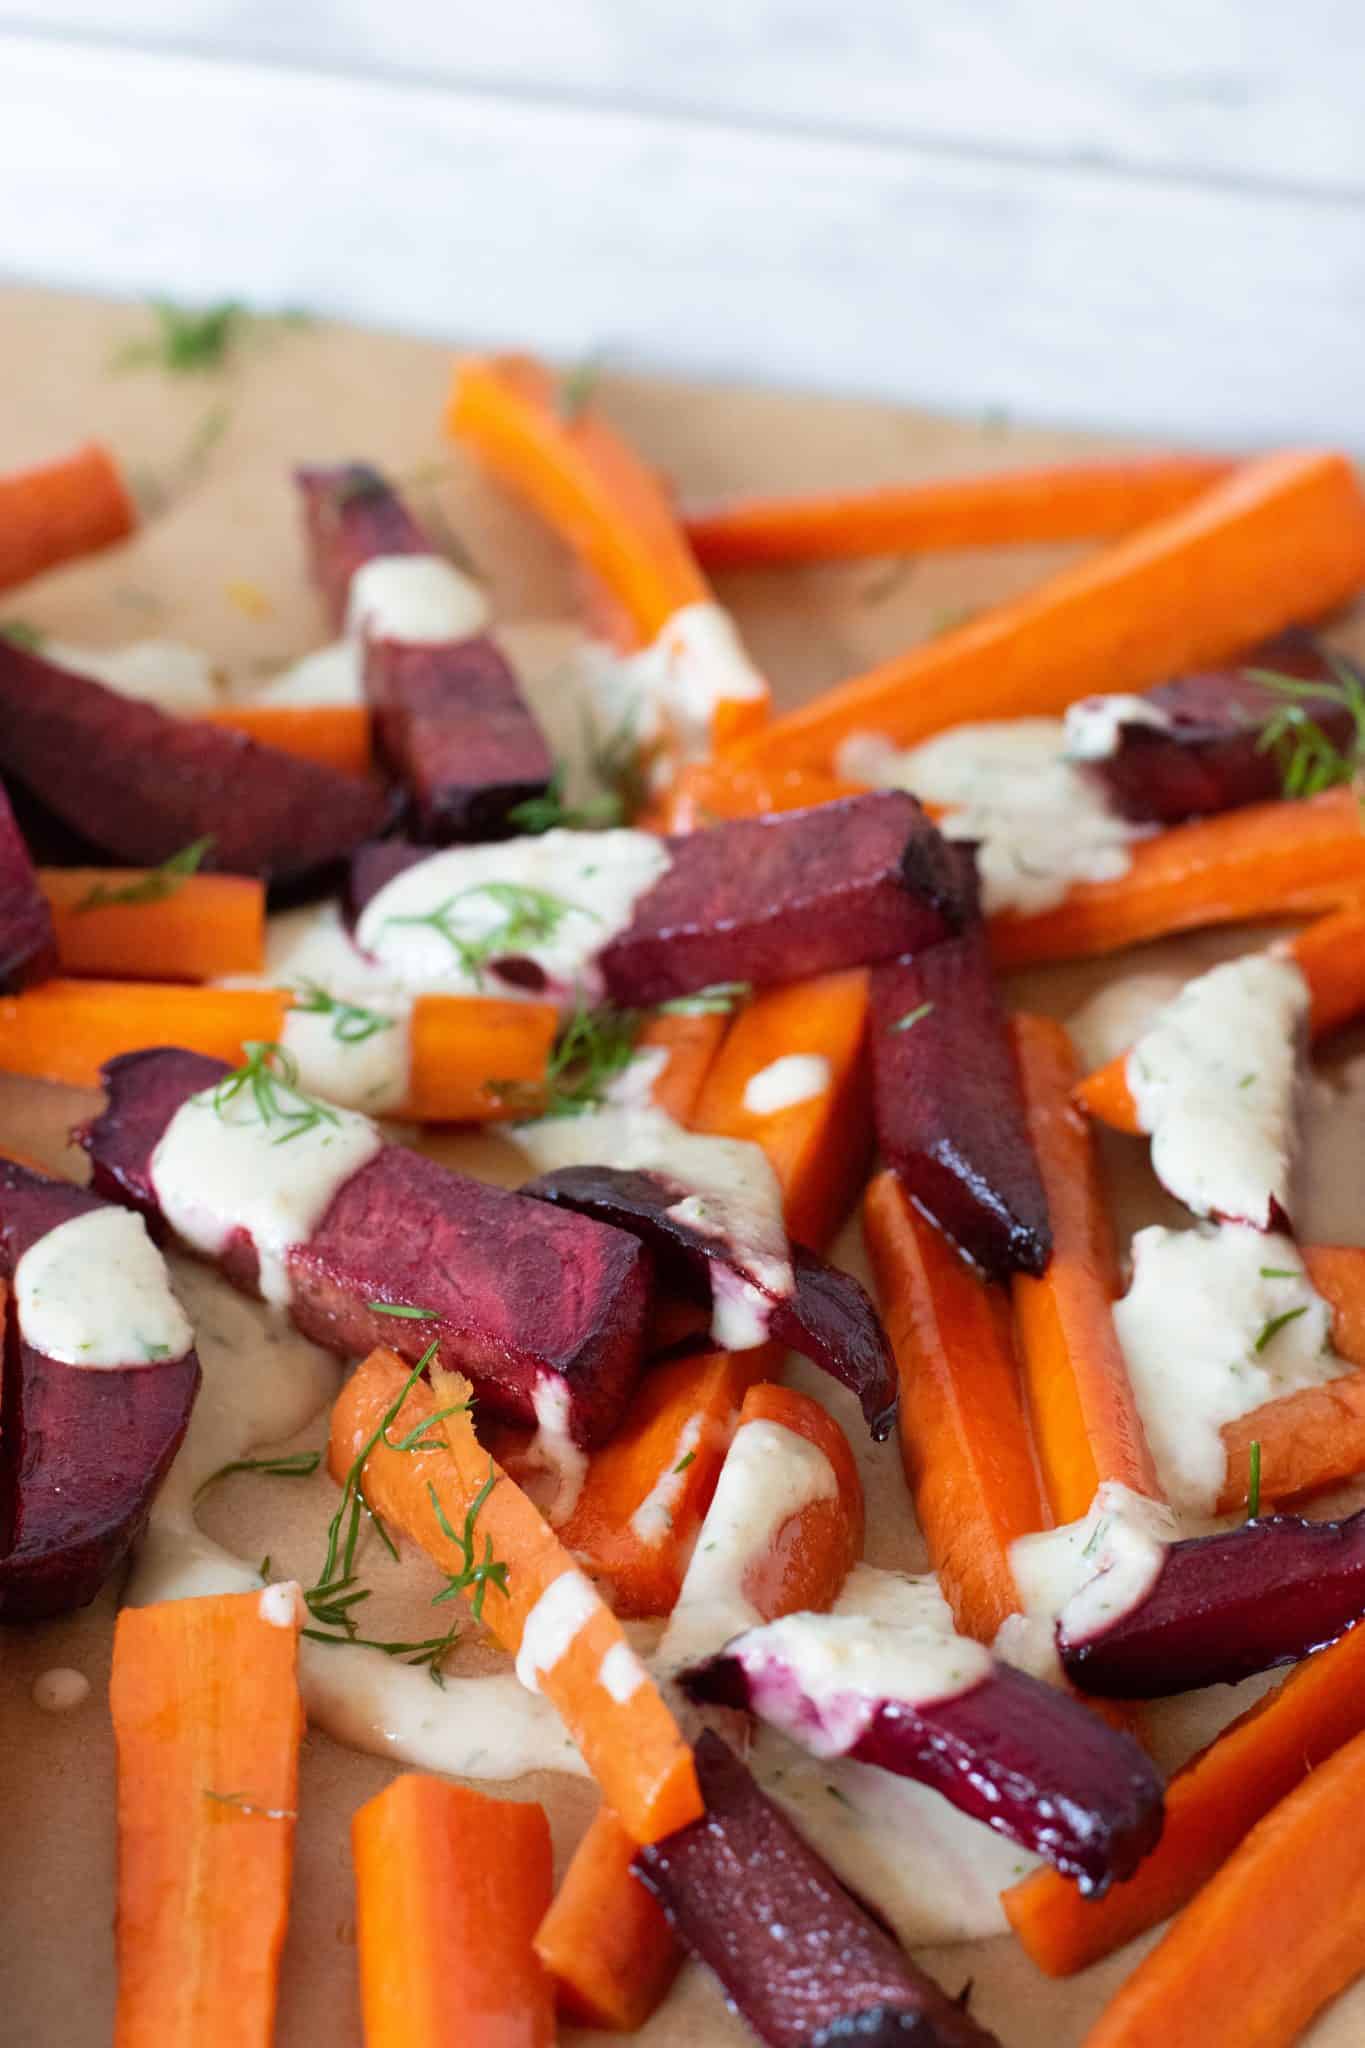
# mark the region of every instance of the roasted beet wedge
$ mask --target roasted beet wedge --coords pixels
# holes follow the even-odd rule
[[[481,635],[446,644],[408,644],[383,640],[370,641],[366,651],[365,684],[383,757],[410,794],[413,828],[421,839],[436,843],[497,838],[517,830],[508,814],[519,804],[546,791],[554,767],[546,742],[522,697],[513,670],[489,636]]]
[[[1189,675],[1147,692],[1143,702],[1164,721],[1160,725],[1137,722],[1120,726],[1116,751],[1089,764],[1103,780],[1117,809],[1132,820],[1166,824],[1272,799],[1283,792],[1285,776],[1282,752],[1261,742],[1269,720],[1291,700],[1253,679],[1246,668]],[[1259,649],[1246,665],[1307,682],[1336,680],[1342,659],[1336,669],[1322,646],[1305,632],[1291,633]],[[1338,695],[1292,700],[1340,748],[1353,736],[1353,715]]]
[[[1112,1880],[1127,1877],[1160,1836],[1163,1784],[1140,1746],[1070,1696],[1008,1666],[996,1663],[963,1690],[926,1702],[865,1691],[811,1687],[792,1648],[806,1622],[823,1631],[868,1632],[877,1641],[877,1625],[850,1617],[796,1616],[774,1627],[749,1630],[717,1656],[681,1675],[683,1687],[698,1701],[749,1709],[820,1756],[848,1756],[931,1786],[957,1808],[1054,1864],[1088,1893],[1101,1893]],[[963,1654],[981,1658],[975,1646],[962,1645]]]
[[[718,1978],[730,2003],[768,2048],[832,2048],[839,2042],[862,2048],[999,2048],[993,2037],[913,1963],[893,1939],[854,1899],[782,1812],[761,1792],[745,1767],[718,1735],[707,1731],[695,1746],[696,1769],[706,1811],[704,1818],[636,1854],[633,1871],[659,1901],[679,1938]]]
[[[768,1295],[767,1335],[809,1358],[858,1397],[873,1437],[882,1441],[891,1431],[897,1410],[897,1380],[889,1344],[873,1304],[859,1283],[802,1246],[790,1247],[795,1290],[789,1297]],[[656,1173],[592,1165],[564,1167],[526,1184],[522,1193],[629,1231],[653,1249],[675,1286],[707,1286],[713,1264],[724,1266],[762,1293],[751,1269],[738,1261],[729,1239],[698,1230],[675,1212],[692,1191]]]
[[[11,1284],[3,1305],[4,1347],[0,1378],[0,1621],[46,1618],[87,1604],[127,1554],[184,1434],[201,1376],[193,1348],[174,1358],[97,1367],[76,1365],[45,1355],[26,1341]],[[23,1254],[62,1224],[107,1207],[87,1191],[0,1160],[0,1267],[9,1283]],[[94,1294],[103,1284],[100,1271],[91,1270],[85,1283]]]
[[[870,1034],[876,1128],[880,1149],[922,1208],[991,1276],[1003,1278],[1016,1271],[1040,1275],[1051,1257],[1052,1241],[1046,1198],[1030,1138],[1006,1016],[996,989],[983,930],[978,927],[913,956],[874,967],[871,978]]]
[[[350,582],[356,570],[373,557],[433,553],[431,540],[383,476],[370,465],[355,462],[331,467],[307,467],[296,470],[294,480],[300,493],[311,573],[322,594],[333,630],[340,631],[345,622]]]
[[[652,1004],[728,980],[768,985],[883,960],[930,944],[963,927],[974,911],[970,875],[914,798],[901,791],[881,791],[756,820],[734,820],[670,841],[671,867],[636,905],[631,924],[607,944],[600,957],[609,995],[622,1004]]]
[[[348,1358],[385,1343],[413,1360],[437,1337],[443,1362],[466,1373],[489,1412],[510,1421],[534,1421],[536,1390],[547,1380],[562,1388],[568,1432],[583,1445],[600,1441],[613,1430],[640,1371],[651,1278],[650,1259],[634,1236],[567,1212],[550,1220],[544,1206],[448,1170],[404,1146],[385,1146],[340,1187],[311,1237],[288,1253],[291,1318],[304,1335]],[[176,1110],[229,1071],[222,1063],[176,1049],[156,1049],[115,1059],[104,1068],[107,1108],[76,1135],[91,1157],[96,1188],[158,1217],[151,1156]],[[245,1231],[231,1243],[221,1265],[234,1284],[255,1292],[259,1264]],[[396,1319],[368,1306],[376,1301],[435,1310],[428,1320]]]
[[[56,971],[56,944],[51,914],[4,789],[0,785],[0,994],[15,989]]]
[[[155,866],[200,838],[212,839],[203,865],[223,871],[257,875],[282,888],[298,887],[339,871],[357,845],[381,832],[391,805],[379,785],[262,745],[244,735],[197,720],[175,717],[68,672],[0,638],[0,766],[48,812],[109,860]]]
[[[1171,1544],[1150,1593],[1135,1606],[1117,1615],[1108,1627],[1077,1640],[1067,1636],[1065,1613],[1058,1629],[1058,1650],[1069,1677],[1084,1691],[1108,1697],[1137,1698],[1166,1696],[1243,1678],[1297,1660],[1339,1637],[1365,1616],[1365,1510],[1339,1522],[1316,1522],[1290,1515],[1271,1516],[1219,1533]]]

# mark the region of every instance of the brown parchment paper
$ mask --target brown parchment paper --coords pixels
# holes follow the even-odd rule
[[[131,544],[0,598],[0,619],[23,618],[64,637],[101,644],[164,634],[204,646],[239,683],[267,673],[326,637],[304,577],[287,474],[295,460],[368,456],[405,479],[424,510],[442,514],[487,575],[502,620],[571,615],[574,576],[556,545],[447,447],[439,430],[451,349],[327,326],[263,323],[250,330],[225,371],[180,378],[110,369],[115,352],[150,326],[141,309],[16,289],[0,295],[0,469],[45,457],[94,433],[108,439],[163,509]],[[82,1616],[0,1634],[0,2037],[14,2048],[100,2048],[110,2037],[113,1996],[113,1781],[107,1686],[115,1587]],[[865,482],[1099,450],[1103,444],[991,420],[955,423],[896,408],[637,380],[607,369],[601,394],[613,417],[688,493]],[[722,590],[785,704],[1032,582],[1069,552],[1051,548],[730,577]],[[278,2030],[280,2048],[348,2048],[360,2042],[347,1827],[352,1809],[386,1782],[391,1767],[311,1734],[305,1744],[293,1903]],[[1013,2048],[1074,2048],[1142,1945],[1069,1984],[1049,1984],[1006,1939],[920,1952],[953,1992],[971,1978],[973,2010]],[[1302,1233],[1365,1242],[1365,1079],[1353,1068],[1364,1039],[1346,1040],[1308,1096]],[[64,1135],[92,1098],[0,1077],[0,1143],[77,1172]],[[869,1559],[921,1568],[894,1445],[865,1447],[852,1408],[838,1410],[859,1450],[870,1499]],[[643,2048],[681,2048],[749,2039],[701,1971],[688,1966],[666,2006],[640,2037]],[[1154,1189],[1141,1148],[1117,1139],[1105,1147],[1121,1231],[1183,1215]],[[1177,1761],[1255,1693],[1256,1683],[1157,1717],[1154,1741],[1164,1763]],[[216,1537],[255,1557],[267,1481],[229,1481],[205,1522]],[[594,1793],[583,1781],[539,1775],[516,1789],[546,1802],[562,1862],[593,1809]],[[1019,993],[1062,1016],[1130,961],[1027,978]],[[91,1678],[92,1698],[73,1715],[43,1714],[29,1698],[36,1674],[69,1663]],[[1259,937],[1243,933],[1145,949],[1141,967],[1188,972]],[[1321,2048],[1365,2041],[1365,1988],[1344,1998],[1306,2037]],[[1255,2005],[1255,1974],[1218,1995]],[[856,1228],[849,1229],[836,1255],[861,1270]],[[514,1171],[490,1144],[478,1161],[494,1174]]]

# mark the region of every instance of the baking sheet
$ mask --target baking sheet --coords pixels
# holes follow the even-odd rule
[[[177,378],[110,368],[119,348],[149,328],[144,310],[26,290],[0,293],[0,469],[49,455],[93,433],[105,438],[167,506],[130,545],[0,598],[0,619],[21,617],[65,638],[99,644],[164,634],[204,646],[237,681],[264,675],[326,637],[304,577],[287,472],[294,461],[366,457],[405,479],[423,511],[435,507],[489,577],[497,615],[505,621],[571,614],[575,579],[559,548],[446,446],[438,429],[452,351],[427,343],[296,322],[253,326],[224,372]],[[4,2038],[16,2048],[98,2048],[109,2039],[113,1993],[113,1786],[107,1691],[113,1592],[80,1617],[0,1634],[0,1990]],[[862,482],[1101,450],[1110,444],[1000,422],[943,422],[909,410],[637,380],[607,368],[601,389],[608,411],[688,493]],[[1072,551],[1047,549],[728,577],[722,588],[785,704],[1030,583]],[[386,1781],[391,1767],[311,1734],[305,1744],[293,1906],[278,2031],[281,2048],[360,2043],[347,1828],[352,1810]],[[1073,2048],[1140,1951],[1137,1946],[1068,1985],[1047,1983],[1007,1940],[920,1952],[952,1992],[971,1978],[973,2010],[1013,2048]],[[1354,1072],[1361,1039],[1344,1043],[1331,1064],[1352,1092],[1347,1103],[1318,1082],[1310,1099],[1305,1234],[1365,1243],[1365,1175],[1359,1174],[1365,1074]],[[0,1145],[70,1168],[63,1135],[93,1099],[0,1077]],[[639,2037],[644,2048],[747,2040],[702,1972],[687,1967],[666,2007]],[[869,1558],[876,1563],[921,1566],[893,1445],[861,1451],[870,1504]],[[1138,1147],[1117,1139],[1106,1145],[1121,1229],[1181,1215],[1162,1208]],[[256,1557],[269,1481],[231,1481],[211,1509],[213,1533]],[[546,1801],[562,1860],[590,1814],[595,1796],[584,1782],[543,1776],[518,1788]],[[67,1663],[92,1679],[91,1701],[71,1716],[42,1714],[29,1699],[34,1676]],[[1026,999],[1064,1016],[1116,968],[1063,969],[1026,982]],[[1163,1731],[1163,1751],[1177,1755],[1242,1703],[1245,1689],[1183,1709]],[[1142,966],[1188,971],[1251,942],[1224,936],[1145,949]],[[1365,1988],[1348,1997],[1306,2037],[1318,2048],[1345,2048],[1365,2037]],[[856,1231],[848,1231],[838,1256],[859,1265]],[[570,2042],[606,2038],[566,2029]]]

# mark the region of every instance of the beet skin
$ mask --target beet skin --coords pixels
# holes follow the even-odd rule
[[[0,786],[0,993],[9,992],[56,971],[57,958],[54,930],[49,906],[38,884],[36,873],[5,793]]]
[[[636,904],[631,924],[606,944],[599,959],[610,998],[623,1005],[650,1005],[729,980],[765,986],[883,960],[932,944],[962,927],[973,913],[971,880],[958,852],[947,843],[913,797],[901,791],[880,791],[760,819],[736,819],[669,841],[671,866]]]
[[[368,464],[355,462],[331,467],[304,467],[295,471],[294,481],[300,493],[310,571],[323,597],[332,630],[340,633],[346,621],[350,582],[357,569],[374,557],[436,552],[428,536],[381,474]]]
[[[703,1818],[637,1853],[633,1872],[658,1900],[681,1941],[717,1976],[729,2001],[768,2048],[832,2048],[841,2041],[862,2048],[999,2048],[994,2038],[907,1957],[891,1936],[858,1904],[788,1819],[757,1787],[747,1769],[720,1738],[708,1730],[695,1745],[695,1760],[706,1812]]]
[[[1027,1123],[1007,1018],[995,986],[983,929],[978,927],[909,958],[881,964],[872,971],[870,1032],[876,1128],[880,1149],[924,1211],[994,1279],[1017,1271],[1038,1275],[1045,1269],[1053,1249],[1047,1203]]]
[[[128,1553],[185,1432],[201,1376],[197,1354],[112,1368],[86,1368],[51,1359],[24,1342],[12,1293],[3,1307],[4,1347],[0,1378],[0,1621],[34,1620],[66,1612],[88,1603]],[[10,1279],[24,1251],[54,1228],[102,1205],[94,1194],[10,1162],[0,1160],[0,1271]],[[100,1274],[90,1273],[91,1288],[100,1286]]]
[[[651,1281],[650,1257],[633,1236],[567,1211],[562,1213],[454,1172],[403,1146],[386,1146],[341,1186],[310,1240],[290,1253],[291,1319],[305,1335],[343,1356],[355,1357],[382,1343],[414,1361],[439,1337],[442,1363],[468,1374],[488,1412],[510,1421],[534,1421],[533,1397],[539,1381],[558,1381],[568,1395],[568,1432],[582,1444],[599,1442],[614,1429],[639,1373]],[[92,1159],[95,1186],[154,1216],[158,1212],[150,1172],[151,1155],[171,1118],[186,1100],[230,1071],[222,1063],[176,1049],[158,1049],[114,1059],[103,1070],[108,1106],[77,1135]],[[258,1272],[254,1249],[243,1232],[221,1263],[233,1283],[254,1292]],[[366,1306],[374,1301],[435,1309],[432,1319],[393,1318]]]

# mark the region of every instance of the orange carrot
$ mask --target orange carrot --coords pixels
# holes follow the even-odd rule
[[[128,536],[138,523],[134,502],[112,455],[101,443],[89,442],[71,454],[44,465],[0,476],[0,590],[7,589],[69,560],[104,548]]]
[[[38,879],[53,916],[60,964],[66,973],[124,979],[199,981],[237,974],[259,974],[264,962],[265,889],[259,881],[241,876],[196,874],[177,882],[169,894],[155,895],[155,870],[41,868]],[[93,895],[126,894],[142,889],[142,900],[89,903]]]
[[[1336,453],[1290,452],[1246,462],[1188,506],[1045,582],[1035,590],[841,685],[775,721],[734,750],[744,766],[828,768],[841,742],[855,732],[874,731],[905,747],[959,722],[1061,712],[1070,702],[1096,691],[1138,691],[1186,670],[1216,665],[1293,622],[1317,616],[1349,598],[1365,581],[1365,504],[1350,462]]]
[[[1023,1377],[1049,1505],[1059,1525],[1085,1516],[1102,1481],[1116,1482],[1158,1500],[1161,1489],[1128,1378],[1111,1308],[1119,1289],[1117,1260],[1090,1129],[1070,1099],[1077,1077],[1075,1056],[1065,1029],[1048,1018],[1019,1015],[1014,1023],[1028,1122],[1047,1197],[1054,1243],[1052,1260],[1041,1278],[1017,1275],[1011,1286]]]
[[[1156,454],[932,479],[920,482],[805,495],[741,497],[686,512],[683,524],[696,554],[705,567],[728,569],[1006,545],[1113,539],[1179,511],[1233,469],[1231,459],[1183,454]]]
[[[729,1014],[723,1011],[656,1012],[646,1018],[636,1038],[636,1051],[661,1050],[667,1057],[654,1082],[651,1094],[652,1103],[682,1124],[689,1122],[698,1096],[729,1028]]]
[[[443,1524],[459,1529],[477,1502],[476,1537],[507,1565],[507,1592],[487,1588],[481,1619],[504,1649],[518,1654],[558,1710],[610,1805],[637,1842],[653,1841],[699,1816],[701,1805],[691,1753],[659,1691],[644,1672],[625,1700],[602,1681],[602,1661],[615,1650],[620,1664],[631,1656],[618,1620],[588,1584],[533,1503],[480,1446],[465,1406],[440,1423],[444,1442],[403,1453],[378,1440],[379,1429],[411,1377],[394,1353],[377,1349],[352,1376],[333,1410],[329,1456],[332,1474],[341,1480],[368,1444],[362,1477],[365,1498],[372,1509],[454,1573],[463,1557]],[[400,1439],[437,1411],[470,1400],[467,1382],[438,1369],[433,1372],[434,1391],[419,1383],[411,1385],[390,1427]],[[550,1591],[569,1575],[581,1620],[564,1641],[545,1619],[563,1597]],[[538,1664],[541,1649],[551,1656],[547,1666]],[[551,1608],[536,1610],[548,1594]]]
[[[1365,1734],[1356,1734],[1261,1818],[1135,1970],[1085,2038],[1089,2048],[1290,2048],[1310,2020],[1365,1968],[1365,1833],[1359,1822],[1365,1791]]]
[[[525,1115],[522,1095],[542,1084],[560,1020],[554,1005],[488,997],[422,996],[414,1003],[410,1027],[408,1100],[402,1115],[419,1122],[489,1122]]]
[[[911,1202],[897,1176],[888,1170],[871,1181],[862,1214],[882,1315],[899,1367],[901,1452],[919,1526],[959,1632],[989,1643],[1019,1603],[1009,1555],[1011,1543],[1047,1523],[1013,1349],[1006,1296],[971,1267]]]
[[[1167,1786],[1162,1838],[1131,1879],[1113,1886],[1101,1899],[1084,1899],[1075,1885],[1052,1870],[1040,1870],[1002,1894],[1011,1927],[1033,1961],[1050,1976],[1066,1976],[1083,1969],[1180,1909],[1207,1882],[1256,1822],[1315,1768],[1365,1727],[1365,1629],[1357,1628],[1302,1663],[1174,1775]]]
[[[118,1765],[117,2048],[268,2048],[273,2036],[279,1964],[287,1920],[303,1716],[297,1684],[298,1627],[275,1619],[255,1592],[180,1600],[122,1612],[117,1620],[110,1698]],[[290,1589],[278,1588],[268,1597],[289,1600]]]
[[[558,1532],[563,1545],[610,1589],[613,1611],[624,1617],[665,1615],[675,1605],[689,1556],[716,1484],[744,1396],[773,1360],[767,1346],[744,1353],[706,1352],[659,1365],[642,1381],[618,1430],[607,1444],[591,1455],[578,1501]]]
[[[837,1495],[808,1503],[783,1526],[771,1552],[750,1562],[743,1579],[744,1600],[767,1622],[797,1611],[828,1609],[863,1550],[864,1500],[856,1463],[843,1430],[821,1403],[793,1389],[766,1380],[751,1388],[740,1409],[739,1430],[751,1422],[773,1423],[806,1439],[823,1452],[835,1472]]]
[[[1109,881],[1075,883],[1056,907],[1030,914],[1000,913],[990,919],[991,950],[997,965],[1006,970],[1106,954],[1177,932],[1257,919],[1333,910],[1365,889],[1365,838],[1356,797],[1342,788],[1304,801],[1266,803],[1177,826],[1133,846],[1128,873]]]
[[[531,1943],[552,1893],[552,1849],[546,1814],[537,1804],[498,1799],[434,1777],[405,1773],[354,1813],[351,1832],[357,1903],[357,1944],[366,2048],[545,2048],[551,2048],[555,2035],[552,1987]]]
[[[257,742],[347,773],[363,776],[373,768],[369,709],[362,704],[306,705],[240,703],[224,706],[200,715],[213,725],[241,732]]]
[[[852,970],[758,992],[738,1014],[710,1070],[690,1122],[695,1131],[755,1142],[766,1153],[781,1186],[788,1234],[801,1243],[821,1250],[843,1222],[863,1181],[873,1144],[869,1075],[862,1054],[867,1025],[868,981],[866,970]],[[749,1102],[748,1091],[773,1064],[794,1053],[825,1061],[829,1073],[816,1092],[787,1106],[765,1109]]]
[[[858,793],[863,785],[806,769],[743,767],[722,759],[686,764],[681,768],[648,818],[653,828],[670,833],[690,832],[730,818],[759,816],[808,807]]]

